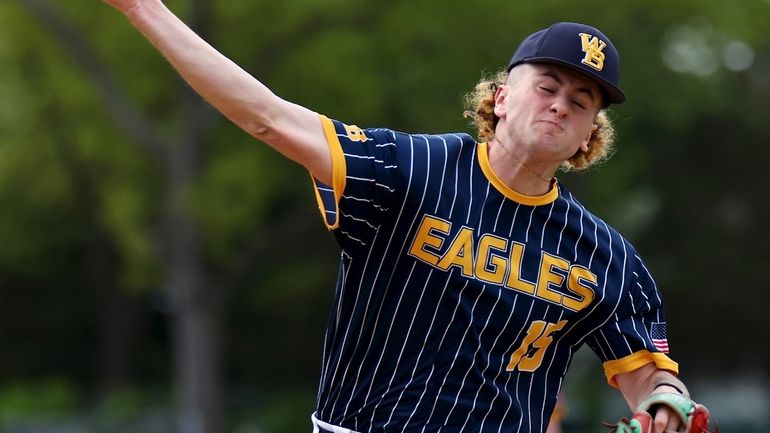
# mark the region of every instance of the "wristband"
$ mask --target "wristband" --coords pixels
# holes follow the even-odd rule
[[[682,395],[686,395],[685,394],[680,387],[671,383],[663,382],[665,383],[660,383],[656,385],[653,389],[654,390],[658,388],[663,386],[667,386],[673,388]]]

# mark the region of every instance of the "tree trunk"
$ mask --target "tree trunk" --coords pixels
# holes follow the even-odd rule
[[[171,332],[175,395],[178,400],[178,428],[181,433],[220,433],[222,423],[222,396],[220,375],[220,334],[221,298],[216,291],[208,287],[206,272],[202,260],[201,241],[197,227],[190,214],[181,207],[180,199],[191,182],[180,182],[178,171],[171,169],[170,174],[170,193],[165,231],[168,243],[167,288],[171,302]],[[183,154],[174,156],[173,160],[186,159]]]
[[[176,227],[169,227],[178,237],[170,262],[169,288],[171,292],[172,306],[171,328],[173,347],[174,385],[178,409],[178,431],[182,433],[221,433],[222,417],[222,392],[219,378],[220,370],[220,301],[207,288],[198,255],[195,251],[198,242],[194,233],[185,233],[189,222],[184,217],[175,220]],[[182,245],[192,246],[193,248],[185,250]]]
[[[169,298],[171,302],[171,323],[175,394],[178,401],[178,431],[182,433],[221,433],[223,424],[223,394],[221,376],[221,323],[224,296],[220,290],[209,286],[211,280],[203,259],[204,255],[201,232],[189,205],[190,192],[200,177],[203,142],[208,138],[213,117],[212,110],[187,88],[183,86],[182,109],[185,120],[182,132],[176,144],[170,144],[166,159],[166,216],[164,232],[168,254],[167,271]]]
[[[43,0],[18,0],[20,4],[55,34],[66,52],[94,84],[108,114],[129,139],[164,168],[166,175],[164,220],[158,238],[165,257],[166,288],[171,305],[171,333],[174,374],[174,390],[179,403],[178,432],[183,433],[222,433],[222,394],[220,376],[220,334],[223,299],[222,293],[207,286],[208,278],[204,262],[200,231],[187,203],[188,193],[200,177],[202,144],[210,138],[215,120],[220,118],[185,86],[179,106],[184,117],[183,128],[177,141],[162,138],[150,118],[144,115],[125,93],[80,31],[61,15],[56,3]],[[204,37],[211,21],[210,0],[188,0],[190,7],[190,25]],[[116,364],[104,374],[117,374],[124,366]],[[126,317],[126,324],[113,331],[122,332],[130,328],[130,319]],[[94,280],[103,282],[107,276],[94,274]],[[104,298],[105,305],[121,300]],[[104,264],[96,260],[93,265],[100,267]],[[111,353],[118,348],[105,348]]]

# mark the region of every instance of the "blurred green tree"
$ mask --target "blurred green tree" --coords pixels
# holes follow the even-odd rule
[[[222,431],[224,395],[247,395],[249,400],[270,400],[269,395],[253,396],[254,390],[286,394],[279,402],[299,400],[293,390],[313,389],[335,270],[335,248],[316,217],[308,174],[236,129],[191,92],[158,54],[119,15],[96,0],[60,3],[43,0],[0,2],[0,140],[0,268],[7,321],[0,377],[58,371],[78,375],[102,397],[127,380],[139,362],[157,379],[172,373],[183,419],[200,414],[207,431]],[[463,130],[461,98],[482,74],[499,70],[522,37],[559,19],[594,23],[614,38],[623,58],[622,85],[630,101],[612,110],[620,136],[614,159],[596,172],[560,176],[592,210],[620,229],[638,246],[666,296],[674,357],[682,362],[685,378],[723,369],[769,369],[768,330],[760,325],[769,294],[761,271],[770,254],[765,237],[767,171],[756,165],[768,156],[768,20],[769,2],[639,0],[612,5],[594,0],[526,2],[435,0],[298,0],[293,2],[177,0],[168,5],[205,38],[284,97],[328,115],[364,126],[387,126],[411,132]],[[171,330],[167,339],[147,336],[156,319]],[[173,348],[172,368],[163,366],[166,342]],[[32,354],[41,344],[48,348],[44,361]],[[14,312],[15,304],[35,309]],[[81,360],[95,355],[93,365]]]

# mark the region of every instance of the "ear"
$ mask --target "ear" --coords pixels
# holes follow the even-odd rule
[[[494,107],[493,111],[495,115],[499,118],[503,118],[506,112],[505,107],[505,102],[507,98],[508,89],[505,84],[502,84],[497,87],[494,98]]]
[[[596,131],[598,129],[598,125],[594,123],[592,126],[590,131],[585,138],[581,144],[580,148],[583,152],[587,152],[588,150],[588,144]]]

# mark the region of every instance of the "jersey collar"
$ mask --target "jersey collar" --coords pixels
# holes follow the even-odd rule
[[[488,147],[486,141],[478,144],[477,149],[479,165],[485,175],[491,184],[501,193],[508,198],[523,205],[536,206],[549,204],[555,201],[559,197],[558,186],[558,181],[554,177],[551,188],[547,193],[537,196],[526,195],[518,192],[510,188],[494,173],[489,162],[488,153]]]

